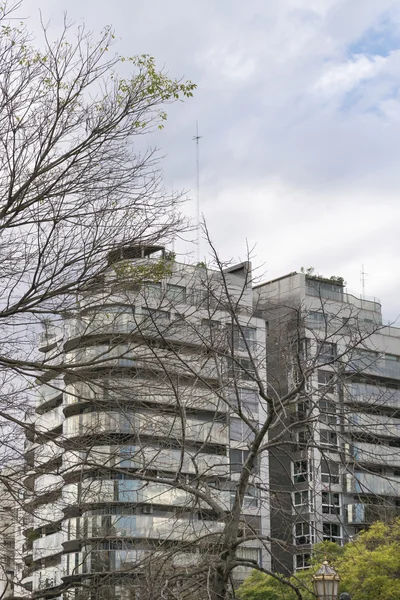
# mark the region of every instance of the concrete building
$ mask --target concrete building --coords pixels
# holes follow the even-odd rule
[[[390,518],[397,514],[400,504],[400,329],[382,325],[381,305],[377,299],[358,298],[346,292],[339,278],[327,279],[302,273],[293,273],[258,286],[254,290],[255,312],[266,320],[268,327],[267,350],[268,363],[267,367],[270,393],[278,401],[304,381],[303,387],[282,408],[270,434],[271,535],[279,541],[272,544],[273,569],[284,572],[307,568],[314,543],[325,540],[343,544],[374,520]]]
[[[138,565],[152,552],[175,554],[173,560],[198,560],[223,527],[208,505],[175,484],[195,485],[201,478],[217,503],[228,512],[238,472],[245,459],[248,432],[229,406],[238,401],[254,422],[262,421],[266,413],[249,372],[253,367],[248,357],[249,346],[261,375],[265,380],[265,320],[253,316],[250,264],[240,264],[221,273],[177,263],[159,247],[132,247],[110,254],[108,270],[90,289],[84,290],[63,320],[47,325],[39,347],[49,368],[38,389],[33,433],[27,441],[27,507],[32,518],[25,528],[25,585],[35,598],[78,599],[83,584],[91,599],[106,597],[98,592],[109,586],[111,598],[124,599],[128,587],[135,584]],[[252,528],[269,535],[269,509],[257,484],[268,480],[267,457],[262,459],[246,497],[245,522]],[[241,555],[270,564],[269,556],[256,541],[240,548]],[[245,343],[234,327],[225,290],[236,306]],[[229,337],[235,349],[235,362],[225,357],[223,351]]]

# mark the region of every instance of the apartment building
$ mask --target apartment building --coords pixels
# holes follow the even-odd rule
[[[239,420],[235,406],[239,406],[253,423],[263,422],[266,412],[251,374],[256,364],[258,373],[265,381],[265,320],[254,316],[249,262],[218,272],[182,264],[167,256],[163,247],[129,247],[110,254],[107,271],[88,289],[84,290],[68,314],[47,324],[39,346],[47,369],[38,386],[33,432],[26,441],[26,508],[31,517],[25,528],[23,585],[36,598],[77,599],[81,597],[97,599],[107,597],[122,600],[140,580],[140,568],[149,556],[169,556],[172,565],[205,560],[209,548],[217,541],[224,524],[207,503],[190,490],[202,488],[228,514],[234,495],[238,473],[246,457],[249,429]],[[268,482],[268,460],[263,455],[245,497],[244,526],[269,535],[268,504],[257,482]],[[257,541],[244,543],[238,550],[241,556],[270,565],[269,555]],[[240,326],[232,322],[232,304]],[[247,572],[237,572],[239,581]]]
[[[280,278],[257,286],[254,291],[255,313],[265,318],[268,329],[267,346],[269,394],[275,398],[278,414],[270,433],[271,536],[279,541],[272,543],[273,568],[285,573],[308,568],[313,544],[325,540],[343,544],[374,520],[391,518],[398,513],[400,505],[400,329],[382,325],[381,305],[378,300],[355,297],[345,291],[343,281],[338,278],[328,279],[303,273],[291,273]]]

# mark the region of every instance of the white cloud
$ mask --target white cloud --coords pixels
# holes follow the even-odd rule
[[[340,64],[329,65],[318,80],[313,87],[313,91],[328,94],[343,94],[350,91],[361,82],[375,77],[384,70],[388,59],[387,57],[377,56],[370,58],[363,55],[358,55]]]

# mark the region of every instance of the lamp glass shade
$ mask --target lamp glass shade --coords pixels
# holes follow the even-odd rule
[[[338,596],[339,583],[340,579],[339,577],[332,567],[331,568],[326,560],[314,576],[313,581],[314,592],[319,600],[337,600]]]

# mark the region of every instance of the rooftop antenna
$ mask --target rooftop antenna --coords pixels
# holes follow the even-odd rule
[[[192,138],[196,143],[196,227],[197,237],[196,241],[197,247],[197,263],[200,263],[200,162],[199,141],[202,136],[199,136],[198,122],[196,119],[196,135]]]
[[[364,269],[364,264],[362,264],[362,268],[360,274],[360,279],[362,287],[362,297],[365,298],[365,282],[367,274]]]

